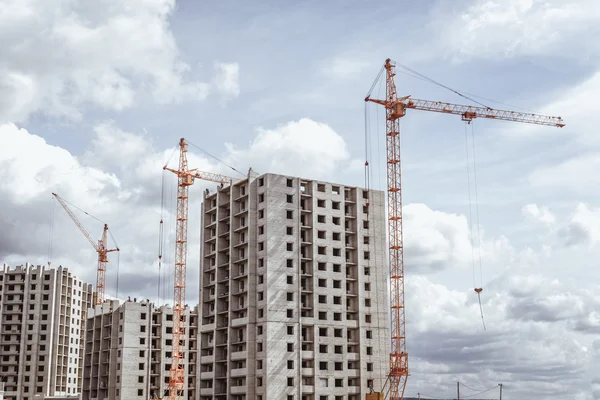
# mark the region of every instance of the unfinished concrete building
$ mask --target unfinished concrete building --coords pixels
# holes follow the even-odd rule
[[[65,396],[79,393],[82,378],[84,325],[87,310],[93,298],[92,286],[78,279],[62,267],[54,268],[27,265],[14,268],[4,265],[0,272],[0,381],[4,383],[4,400],[28,400],[48,396]]]
[[[157,307],[149,301],[128,301],[121,304],[116,300],[107,300],[102,305],[98,305],[91,311],[86,324],[85,351],[82,396],[82,400],[102,399],[115,400],[144,399],[162,397],[168,387],[171,362],[173,314],[172,308],[167,306]],[[197,381],[196,377],[198,324],[197,310],[186,307],[185,313],[188,324],[188,334],[185,371],[188,384],[185,388],[182,399],[196,400],[198,395],[195,387]]]
[[[358,400],[369,392],[368,380],[373,379],[376,387],[381,387],[388,371],[389,338],[386,266],[384,192],[271,174],[267,174],[220,188],[214,193],[205,193],[202,213],[203,251],[200,281],[200,355],[198,383],[200,400],[217,399]]]

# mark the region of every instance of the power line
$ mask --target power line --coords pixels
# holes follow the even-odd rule
[[[469,398],[483,394],[489,392],[498,388],[498,386],[495,386],[491,388],[484,391],[479,392],[471,395],[465,396],[462,397],[464,398]]]
[[[477,391],[475,392],[481,391],[485,391],[488,389],[476,389],[469,386],[461,382],[459,382],[460,385],[465,387],[473,391]]]

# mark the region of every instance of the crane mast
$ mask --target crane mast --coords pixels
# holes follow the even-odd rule
[[[408,355],[406,349],[404,287],[404,259],[402,213],[402,199],[400,119],[406,115],[406,110],[410,109],[460,115],[462,120],[469,123],[476,118],[484,118],[559,127],[565,126],[562,118],[542,115],[455,104],[434,101],[411,99],[410,96],[398,97],[394,80],[394,65],[391,60],[387,59],[384,67],[386,71],[386,100],[371,99],[369,94],[365,99],[366,102],[371,102],[384,106],[386,110],[387,192],[388,204],[389,268],[391,285],[390,298],[391,326],[391,347],[388,378],[386,382],[390,384],[389,391],[389,399],[395,400],[404,398],[408,373]],[[482,289],[474,289],[479,293]]]
[[[401,157],[400,125],[398,120],[404,115],[398,112],[398,99],[395,84],[393,78],[395,74],[390,63],[386,61],[386,100],[376,102],[385,106],[386,111],[387,195],[388,205],[389,268],[391,289],[390,296],[391,328],[391,348],[389,364],[390,368],[388,379],[391,399],[403,398],[408,372],[408,357],[405,340],[404,280],[404,258],[403,235],[402,202]],[[367,97],[366,101],[373,101]]]
[[[185,381],[184,358],[186,321],[183,312],[185,304],[186,276],[187,246],[188,204],[188,194],[189,188],[193,183],[193,178],[188,173],[187,150],[187,145],[183,139],[181,139],[180,146],[180,154],[178,176],[177,204],[176,219],[176,247],[174,275],[174,299],[173,308],[174,314],[173,318],[172,361],[170,372],[169,398],[173,400],[178,399]]]
[[[105,295],[106,269],[108,261],[108,253],[110,252],[119,251],[119,248],[111,249],[107,249],[107,240],[108,226],[105,222],[101,239],[96,242],[91,235],[82,225],[63,199],[57,193],[51,193],[53,195],[75,224],[94,248],[98,254],[97,278],[96,287],[96,295],[95,304],[100,305],[103,303]]]
[[[176,400],[180,397],[185,381],[185,356],[186,322],[184,312],[185,303],[188,227],[188,197],[189,187],[194,184],[196,178],[226,184],[240,180],[218,174],[203,172],[188,168],[187,153],[187,142],[181,137],[179,144],[180,148],[179,167],[176,171],[164,165],[163,169],[178,175],[178,183],[176,217],[176,247],[174,275],[173,334],[173,346],[168,395],[169,400]]]

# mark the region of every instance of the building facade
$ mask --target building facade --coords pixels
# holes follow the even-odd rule
[[[52,268],[25,265],[14,268],[4,265],[0,272],[0,382],[4,383],[4,400],[32,400],[36,397],[78,395],[82,379],[84,324],[87,310],[93,298],[92,286],[78,279],[62,267]]]
[[[172,343],[173,311],[171,307],[165,306],[157,307],[149,301],[128,301],[121,304],[116,300],[107,300],[101,305],[97,305],[90,312],[86,325],[85,351],[82,396],[83,400],[101,399],[120,400],[159,398],[163,397],[168,387],[172,357]],[[188,339],[186,343],[186,361],[185,370],[187,383],[181,398],[193,400],[197,399],[196,387],[198,322],[197,309],[190,310],[186,305],[185,312],[187,324]]]
[[[202,210],[202,254],[200,279],[199,364],[198,387],[200,400],[216,399],[358,400],[369,392],[368,381],[373,380],[376,389],[382,387],[388,370],[389,342],[384,197],[383,192],[266,173],[205,194]]]

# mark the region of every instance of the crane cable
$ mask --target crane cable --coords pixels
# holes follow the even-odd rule
[[[370,195],[370,181],[369,154],[370,132],[371,132],[370,125],[371,125],[369,108],[367,101],[364,104],[364,124],[365,122],[364,137],[365,162],[364,177],[364,188],[366,191],[368,198]],[[367,217],[367,221],[369,221],[370,212],[369,211],[369,200],[367,197],[366,207]],[[357,204],[357,214],[358,210],[359,204]],[[377,291],[377,288],[374,289]],[[380,372],[381,375],[381,369]]]
[[[475,289],[478,296],[481,317],[484,330],[486,330],[484,315],[481,300],[481,295],[483,283],[481,246],[482,247],[480,228],[479,211],[478,189],[477,178],[476,160],[475,153],[475,144],[474,125],[472,122],[471,127],[471,134],[473,166],[474,187],[475,191],[475,201],[476,221],[478,244],[477,249],[478,247],[479,274],[480,272],[480,287]]]
[[[174,276],[173,275],[174,262],[175,258],[176,242],[175,240],[168,240],[169,246],[165,262],[169,268],[165,271],[166,277],[165,298],[173,297],[174,293],[171,289],[174,290],[173,283]],[[171,180],[169,184],[169,202],[166,208],[168,210],[173,210],[176,206],[177,199],[176,201],[177,194],[174,194],[174,187],[179,186]],[[176,236],[176,217],[171,216],[168,221],[168,238],[172,238]],[[165,243],[167,243],[167,239],[165,239]]]
[[[375,87],[377,83],[380,79],[385,69],[385,65],[382,65],[378,74],[373,82],[371,87],[366,96],[366,98],[369,98],[371,96],[372,92]]]
[[[119,281],[120,271],[119,273],[120,267],[120,251],[117,251],[117,256],[116,275],[116,294],[115,296],[117,300],[119,296]]]
[[[163,169],[162,173],[161,182],[161,207],[160,214],[158,246],[158,285],[157,302],[160,306],[161,296],[162,259],[163,253],[164,231],[164,219],[163,221],[164,214],[164,210],[165,192],[164,188],[165,182],[165,175],[166,171]]]
[[[465,143],[467,154],[467,167],[469,198],[469,231],[471,246],[473,270],[473,278],[474,290],[477,294],[482,322],[485,331],[486,328],[481,300],[482,285],[483,285],[481,254],[481,242],[479,216],[479,208],[476,169],[475,155],[474,128],[470,121],[466,123],[471,124],[472,147],[473,167],[473,174],[475,197],[476,221],[478,244],[478,251],[480,278],[480,285],[477,287],[475,276],[475,259],[473,238],[472,231],[473,223],[472,214],[471,185],[469,159],[469,152],[467,126],[465,124]],[[490,107],[457,90],[447,86],[428,77],[404,65],[394,61],[396,65],[408,72],[406,74],[415,78],[427,81],[446,89],[464,98],[480,105],[488,109],[492,109]],[[369,96],[375,85],[375,82],[369,92]],[[376,80],[380,79],[378,75]]]
[[[480,283],[478,287],[476,280],[476,261],[473,234],[473,208],[471,194],[471,169],[469,159],[469,138],[467,126],[470,122],[465,122],[465,144],[467,167],[468,195],[469,209],[469,234],[471,251],[471,255],[473,282],[474,290],[477,294],[482,322],[484,330],[488,330],[486,328],[483,310],[481,300],[481,295],[483,282],[482,273],[481,248],[481,242],[479,216],[479,208],[477,184],[474,133],[473,125],[471,125],[473,170],[473,180],[475,196],[476,219],[475,223],[477,231],[477,241],[480,278]]]
[[[381,165],[382,167],[381,156],[381,146],[379,145],[380,141],[377,141],[377,157],[378,163],[377,161],[378,169],[378,190],[381,190],[383,186],[381,179],[382,175],[382,171]],[[375,107],[376,115],[376,138],[384,137],[379,133],[381,132],[380,128],[380,124],[379,111],[380,107]],[[381,97],[381,92],[383,84],[383,80],[379,80],[378,97]],[[383,140],[384,144],[385,146],[385,142]]]
[[[482,247],[480,230],[479,207],[478,193],[477,174],[475,150],[475,144],[474,123],[471,123],[471,135],[473,166],[474,187],[475,193],[475,202],[476,220],[478,243],[478,256],[479,262],[480,282],[483,286],[482,262],[481,247]]]
[[[48,255],[48,262],[47,262],[49,267],[51,266],[53,254],[53,234],[54,230],[55,214],[55,210],[56,204],[53,200],[52,203],[52,209],[50,222],[49,233]]]
[[[375,141],[377,148],[377,156],[378,176],[377,185],[378,190],[381,190],[382,186],[381,181],[381,159],[380,148],[379,144],[380,142],[379,138],[384,137],[380,132],[380,128],[379,107],[375,107],[376,114],[375,118],[376,124],[376,132]],[[378,316],[377,321],[377,327],[379,333],[380,331],[380,321],[379,317],[380,313],[380,302],[376,300],[376,312]],[[382,344],[382,339],[381,335],[378,335],[378,347],[380,350],[383,349]],[[373,242],[373,252],[375,255],[378,254],[377,250],[377,242],[375,239]],[[379,80],[378,95],[380,97],[383,84],[383,80]],[[384,288],[377,288],[378,278],[376,274],[375,279],[375,289],[377,293]],[[383,377],[382,364],[380,361],[379,366],[379,375]],[[369,220],[370,210],[367,210],[368,212],[367,216]],[[384,282],[384,286],[387,281],[387,278]],[[384,244],[383,243],[385,249],[385,242]],[[375,267],[377,270],[377,265]]]
[[[370,115],[370,109],[365,101],[365,185],[368,195],[366,206],[367,218],[367,222],[370,223],[370,217],[371,187],[373,180],[373,170],[371,170],[369,160],[372,160],[372,121]],[[379,113],[379,106],[376,109],[376,132],[375,141],[377,148],[378,172],[378,189],[381,190],[381,163],[380,148],[378,140],[380,138]],[[378,92],[379,97],[383,81],[379,78],[384,69],[382,68],[377,78],[369,91],[369,96],[379,81]],[[381,329],[379,316],[380,312],[379,308],[380,306],[379,302],[376,302],[376,315],[378,316],[376,320],[377,332]],[[377,241],[373,237],[373,254],[377,255]],[[378,335],[378,348],[382,350],[381,335]],[[378,280],[375,276],[375,292],[382,290],[377,287]],[[382,363],[379,363],[379,375],[383,376]],[[366,246],[369,251],[371,242]],[[377,264],[374,268],[377,269]]]
[[[488,109],[492,108],[466,95],[455,89],[451,88],[424,75],[404,65],[394,61],[396,65],[414,74],[418,77],[441,87],[450,91],[466,99],[476,103]]]
[[[530,113],[535,113],[535,110],[530,109],[503,102],[498,101],[488,98],[471,93],[463,90],[456,89],[452,89],[452,91],[460,92],[464,95],[468,95],[477,98],[490,102],[508,107]],[[425,75],[419,74],[422,76],[415,75],[407,71],[397,70],[398,73],[401,73],[412,78],[420,80],[425,82],[432,83],[430,79],[423,76]],[[460,96],[466,98],[470,100],[472,99],[464,96]],[[490,107],[485,106],[489,109]]]
[[[166,181],[165,176],[166,173],[163,168],[161,179],[161,205],[159,229],[158,258],[158,267],[159,271],[158,282],[158,301],[160,305],[161,299],[169,297],[168,290],[171,284],[171,273],[172,269],[170,264],[171,260],[169,255],[175,251],[172,246],[173,242],[166,239],[168,235],[173,233],[172,224],[173,218],[169,217],[167,222],[168,226],[166,230],[167,236],[165,235],[165,218],[169,215],[165,215],[165,210],[170,210],[173,204],[173,186],[170,181]],[[175,154],[177,148],[174,148],[164,163],[166,167]],[[163,271],[163,263],[168,266],[167,270]],[[169,190],[169,195],[167,198],[167,190]],[[165,247],[168,250],[165,253]]]
[[[225,162],[219,158],[213,155],[207,151],[203,149],[197,145],[193,143],[188,140],[187,143],[192,146],[194,147],[203,153],[214,159],[234,171],[241,175],[242,177],[246,177],[247,175],[241,172],[237,169]]]
[[[368,193],[369,188],[370,184],[369,177],[369,163],[368,148],[369,128],[370,122],[369,120],[370,116],[368,104],[366,101],[364,107],[365,129],[365,134],[364,138],[365,142],[364,144],[365,152],[365,160],[364,167],[365,165],[364,174],[364,186]],[[368,201],[367,206],[368,208]]]

